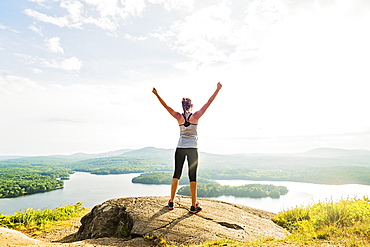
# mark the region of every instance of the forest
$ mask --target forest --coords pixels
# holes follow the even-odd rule
[[[239,180],[237,179],[260,181],[285,181],[302,182],[322,184],[363,184],[370,185],[370,167],[352,166],[333,166],[331,167],[297,167],[296,169],[276,170],[254,169],[218,169],[200,170],[199,175],[208,179],[231,180]]]
[[[224,186],[217,183],[197,183],[197,195],[200,197],[216,197],[225,195],[226,196],[244,197],[257,198],[269,197],[274,198],[280,198],[280,196],[288,193],[288,189],[284,186],[278,186],[262,184],[250,184],[239,186]],[[190,188],[188,185],[182,187],[178,190],[178,194],[181,195],[190,196]]]
[[[86,172],[99,175],[117,174],[138,173],[146,172],[151,171],[170,171],[172,168],[170,163],[161,161],[160,159],[156,160],[148,158],[138,158],[134,157],[130,158],[126,157],[111,157],[107,158],[103,158],[93,159],[84,160],[73,163],[69,168],[75,171]]]
[[[13,197],[22,196],[26,194],[30,194],[44,192],[56,189],[63,188],[63,181],[50,176],[46,176],[35,173],[13,173],[10,172],[6,173],[0,173],[0,198],[6,198]]]
[[[285,186],[264,185],[260,184],[252,184],[240,186],[223,186],[216,182],[212,180],[199,176],[197,179],[197,190],[198,196],[203,197],[216,197],[224,195],[228,196],[229,195],[237,197],[243,197],[260,198],[265,197],[278,198],[282,195],[286,195],[288,191]],[[153,172],[151,173],[144,173],[132,179],[132,183],[155,184],[171,184],[172,178],[172,173],[164,172]],[[178,192],[179,195],[183,195],[190,196],[189,186],[188,185],[180,188]],[[187,176],[182,176],[179,182],[180,185],[189,184]]]
[[[29,194],[40,193],[62,188],[64,184],[63,180],[68,179],[70,174],[74,172],[71,169],[66,167],[67,163],[63,160],[47,157],[34,157],[32,158],[16,159],[0,161],[0,198],[7,198],[21,196]]]
[[[138,176],[133,178],[132,181],[133,183],[152,184],[171,184],[172,180],[172,172],[148,172],[150,173],[145,173],[141,174]],[[198,175],[197,180],[197,181],[203,183],[211,183],[215,181],[199,176]],[[187,184],[189,183],[188,176],[187,178],[186,173],[181,178],[179,182],[180,185]]]
[[[27,194],[43,192],[63,187],[63,180],[68,179],[70,174],[78,171],[101,175],[133,173],[144,173],[132,181],[136,183],[169,184],[172,178],[174,150],[148,147],[142,149],[117,151],[99,154],[81,154],[50,156],[9,158],[0,156],[0,198],[20,196]],[[199,152],[200,163],[198,173],[198,182],[203,183],[210,183],[214,180],[227,180],[240,179],[258,181],[286,181],[305,182],[321,184],[361,184],[370,185],[370,151],[363,150],[317,149],[305,153],[285,155],[258,155],[252,154],[220,155]],[[188,184],[186,165],[182,177],[181,184]]]

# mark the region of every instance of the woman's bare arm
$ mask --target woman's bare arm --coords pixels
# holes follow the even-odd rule
[[[222,87],[222,84],[219,82],[218,81],[217,88],[215,91],[204,106],[201,109],[194,113],[194,117],[196,120],[197,121],[206,111],[215,98]]]
[[[157,97],[160,102],[164,107],[172,116],[178,120],[181,118],[181,114],[178,112],[177,112],[167,105],[164,101],[159,95],[156,89],[155,90],[154,86],[152,91]]]

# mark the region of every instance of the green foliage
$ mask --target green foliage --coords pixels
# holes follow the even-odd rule
[[[217,246],[237,247],[246,246],[246,243],[239,242],[234,240],[226,239],[222,239],[224,238],[213,241],[206,242],[200,245],[195,245],[191,247],[219,247]]]
[[[197,195],[200,197],[216,197],[224,195],[228,196],[229,195],[237,197],[243,197],[260,198],[267,197],[278,198],[282,195],[287,194],[288,190],[285,186],[280,186],[257,184],[251,184],[239,186],[223,186],[217,183],[207,183],[209,184],[201,183],[197,183]],[[190,186],[183,186],[178,190],[178,194],[190,196]]]
[[[25,229],[42,229],[49,224],[58,221],[66,220],[74,217],[81,216],[84,208],[82,203],[77,203],[75,204],[62,207],[58,207],[55,209],[46,209],[42,210],[28,209],[24,211],[17,212],[13,215],[8,216],[0,214],[0,226],[3,227],[11,228],[20,230]]]
[[[26,194],[30,194],[44,192],[56,189],[62,188],[64,184],[62,180],[69,179],[69,174],[73,172],[65,166],[69,163],[61,159],[46,157],[31,157],[27,158],[23,158],[0,161],[0,198],[13,197],[21,196]]]
[[[38,173],[42,175],[68,179],[70,173],[72,173],[71,169],[67,168],[70,162],[63,159],[58,158],[46,157],[30,157],[26,158],[20,158],[16,159],[4,160],[0,161],[0,172],[25,172]]]
[[[286,181],[305,182],[321,184],[370,184],[370,167],[350,166],[340,166],[322,167],[310,166],[304,167],[298,166],[294,169],[285,170],[249,169],[220,169],[200,170],[199,174],[208,179],[226,179],[224,180],[233,179],[241,179],[258,181],[262,181],[266,180],[271,181]]]
[[[112,157],[108,158],[102,158],[85,160],[74,163],[71,167],[74,171],[91,172],[89,173],[101,175],[114,174],[139,173],[153,171],[168,171],[172,169],[171,163],[166,163],[162,160],[153,160],[149,158],[139,158],[117,157]]]
[[[120,222],[120,228],[117,233],[117,236],[121,238],[125,238],[130,236],[132,226],[131,228],[130,226],[127,222],[125,223]]]
[[[272,170],[250,169],[213,169],[211,170],[199,170],[199,174],[209,179],[231,180],[235,179],[252,180],[260,181],[264,180],[277,181],[286,181],[293,180],[298,176],[291,172],[284,171],[280,170]]]
[[[177,246],[171,245],[170,246],[167,242],[167,240],[161,237],[159,237],[151,235],[145,235],[144,234],[143,239],[149,242],[152,242],[153,244],[153,246],[166,247],[175,247]]]
[[[221,239],[204,243],[193,247],[226,246],[234,247],[245,246],[331,246],[354,246],[361,247],[370,246],[370,202],[369,198],[365,197],[362,199],[344,199],[337,202],[330,201],[317,203],[313,205],[305,207],[297,207],[277,214],[273,219],[274,222],[292,232],[287,238],[279,240],[271,239],[263,239],[252,242],[241,242],[225,239]]]
[[[132,181],[134,183],[153,184],[171,184],[172,178],[171,173],[159,172],[153,172],[151,173],[144,173],[138,176],[133,178]]]
[[[30,194],[49,191],[55,189],[62,188],[64,184],[62,180],[59,180],[54,177],[49,176],[45,176],[35,173],[20,173],[6,172],[8,173],[2,172],[4,173],[0,173],[0,198],[13,197],[21,196],[26,194]]]
[[[168,172],[152,172],[148,173],[144,173],[138,176],[133,178],[132,181],[133,183],[152,184],[171,184],[172,180],[173,174]],[[214,181],[201,177],[197,177],[197,181],[203,183],[210,183]],[[189,178],[188,180],[187,176],[182,176],[182,177],[179,182],[181,185],[190,183],[189,182]]]
[[[75,171],[79,171],[102,175],[111,174],[139,173],[172,171],[174,150],[150,147],[126,152],[120,155],[102,158],[90,158],[98,156],[85,154],[66,156],[31,157],[0,160],[0,197],[14,197],[32,193],[37,193],[59,188],[64,185],[60,180],[68,179],[70,174]],[[370,184],[370,156],[365,154],[353,156],[344,156],[332,158],[317,158],[298,156],[221,155],[200,153],[199,182],[207,183],[219,179],[242,179],[258,181],[264,180],[306,182],[322,184]],[[158,173],[149,177],[145,174],[133,180],[133,182],[156,184],[170,184],[171,175]],[[188,184],[187,176],[183,176],[179,184]],[[272,192],[270,197],[279,197],[278,193]],[[34,181],[30,181],[25,174],[32,176]]]
[[[369,238],[370,236],[369,224],[370,220],[370,202],[369,198],[365,197],[362,199],[344,199],[337,202],[330,201],[317,203],[313,205],[305,207],[299,207],[279,213],[274,217],[273,221],[293,233],[316,239],[328,239],[332,237],[343,237],[347,235],[354,235]]]

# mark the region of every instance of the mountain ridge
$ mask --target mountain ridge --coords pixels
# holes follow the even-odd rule
[[[350,149],[330,148],[316,148],[300,154],[303,156],[312,157],[321,157],[325,158],[325,157],[329,158],[338,157],[362,156],[370,156],[370,150],[362,149]]]
[[[8,155],[4,156],[0,156],[0,161],[15,159],[29,158],[44,157],[57,158],[76,161],[100,158],[117,157],[135,157],[140,156],[143,158],[147,158],[153,156],[166,156],[174,154],[175,149],[160,148],[149,146],[144,148],[134,149],[122,149],[111,151],[99,153],[92,153],[92,154],[80,152],[67,155],[51,155],[29,156],[12,156]],[[205,155],[229,157],[293,157],[316,158],[340,158],[360,156],[370,156],[370,150],[364,149],[347,149],[337,148],[323,147],[309,150],[305,152],[289,153],[247,153],[225,154],[220,154],[204,152],[200,152],[200,154]]]

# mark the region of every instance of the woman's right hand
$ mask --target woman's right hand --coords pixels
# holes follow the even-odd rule
[[[157,91],[153,86],[152,92],[156,95],[157,95]]]

